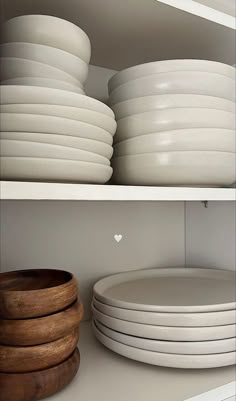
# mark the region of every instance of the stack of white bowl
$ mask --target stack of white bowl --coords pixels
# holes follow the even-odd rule
[[[231,185],[235,180],[235,69],[231,66],[216,62],[200,60],[167,60],[144,64],[129,68],[116,74],[109,82],[110,104],[115,114],[117,122],[117,132],[115,136],[115,147],[113,164],[114,172],[114,180],[118,183],[134,185],[166,185],[223,186]]]
[[[116,128],[116,124],[113,111],[106,105],[93,98],[84,95],[83,86],[87,76],[91,51],[90,42],[87,36],[80,28],[69,22],[55,17],[40,15],[28,15],[14,18],[6,22],[3,32],[4,43],[1,47],[2,79],[0,103],[1,107],[1,137],[0,141],[1,157],[1,178],[7,180],[66,181],[84,183],[106,183],[110,179],[112,172],[110,162],[113,152],[113,138]]]
[[[94,321],[93,326],[95,335],[100,342],[113,351],[128,358],[155,365],[177,368],[211,368],[234,365],[236,360],[236,313],[235,290],[235,272],[223,270],[191,268],[161,268],[156,269],[136,271],[114,275],[101,280],[95,284],[92,308]]]

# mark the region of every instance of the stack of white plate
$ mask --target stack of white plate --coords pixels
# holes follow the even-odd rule
[[[39,86],[62,89],[84,94],[83,86],[87,78],[88,72],[88,66],[91,54],[91,46],[89,38],[84,31],[77,26],[63,19],[45,15],[24,15],[7,20],[3,27],[2,43],[0,47],[1,59],[1,80],[3,84]]]
[[[235,69],[231,66],[216,62],[200,60],[167,60],[135,66],[118,73],[109,81],[110,104],[115,114],[118,126],[115,138],[116,143],[113,162],[114,172],[114,180],[118,183],[134,185],[171,185],[222,186],[231,185],[235,180]]]
[[[236,312],[235,285],[235,272],[220,270],[200,268],[158,268],[160,269],[142,270],[114,275],[101,280],[95,284],[92,307],[94,320],[93,324],[95,335],[100,342],[113,351],[126,357],[139,361],[156,365],[177,368],[211,368],[232,365],[236,363]]]

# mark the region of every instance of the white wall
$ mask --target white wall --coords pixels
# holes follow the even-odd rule
[[[107,103],[108,101],[108,82],[109,80],[117,71],[105,68],[104,68],[91,65],[89,67],[89,72],[87,81],[85,85],[85,91],[87,95],[95,98],[103,102]]]

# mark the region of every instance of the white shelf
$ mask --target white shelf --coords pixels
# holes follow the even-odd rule
[[[224,62],[230,64],[235,64],[235,33],[236,25],[234,16],[192,0],[150,0],[146,1],[128,0],[66,0],[20,0],[2,0],[3,20],[22,14],[38,13],[49,14],[69,20],[84,29],[90,38],[92,45],[92,55],[91,64],[116,70],[142,63],[159,60],[181,58],[190,58],[207,59]]]
[[[18,182],[17,182],[0,181],[0,198],[3,200],[77,200],[100,201],[221,201],[232,201],[236,200],[236,188],[198,188],[176,187],[154,187],[132,186],[98,185],[65,184],[55,183]]]
[[[77,400],[88,401],[182,401],[187,400],[191,401],[191,398],[219,387],[219,390],[213,391],[213,398],[210,393],[204,396],[192,400],[194,401],[220,401],[225,400],[220,395],[224,395],[230,398],[235,392],[235,383],[231,383],[235,380],[235,367],[230,367],[217,369],[189,370],[161,368],[133,361],[120,356],[112,352],[97,342],[91,331],[91,322],[86,322],[81,324],[80,339],[79,345],[81,356],[81,363],[79,373],[71,384],[60,393],[51,398],[50,401],[73,401]],[[225,386],[222,391],[221,386]]]

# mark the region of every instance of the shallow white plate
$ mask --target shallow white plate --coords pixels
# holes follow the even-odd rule
[[[75,136],[89,139],[93,139],[104,142],[111,145],[113,141],[113,137],[109,132],[102,129],[91,124],[65,118],[43,115],[26,114],[16,113],[1,113],[0,117],[1,119],[1,130],[4,131],[39,132],[46,133],[50,133]]]
[[[111,93],[109,101],[110,105],[113,105],[129,99],[146,96],[168,94],[190,94],[214,96],[234,101],[236,96],[235,91],[235,80],[219,74],[205,72],[191,71],[180,71],[176,72],[172,72],[150,75],[146,77],[134,80],[120,86]]]
[[[59,69],[46,64],[41,63],[25,59],[10,57],[1,57],[1,81],[14,78],[21,77],[37,77],[61,80],[72,84],[77,86],[77,80],[73,77],[65,72]]]
[[[0,139],[0,155],[6,157],[30,157],[43,158],[58,159],[75,160],[88,162],[101,164],[109,166],[110,164],[108,159],[95,153],[85,151],[65,146],[25,141],[18,140],[14,140]]]
[[[235,103],[226,99],[209,96],[200,95],[182,94],[170,94],[168,95],[161,95],[147,96],[131,99],[117,104],[113,106],[113,110],[116,116],[116,120],[135,114],[143,113],[147,111],[158,110],[169,108],[183,108],[181,107],[190,108],[208,108],[223,110],[235,113]]]
[[[110,329],[121,332],[125,334],[146,338],[158,340],[179,341],[206,341],[217,340],[235,337],[236,329],[236,324],[219,326],[201,327],[183,327],[165,326],[146,324],[131,322],[109,316],[100,312],[92,305],[92,310],[94,318]]]
[[[93,140],[89,139],[76,137],[72,136],[51,134],[42,133],[20,132],[0,132],[0,138],[3,139],[15,140],[35,142],[45,143],[70,147],[98,154],[110,160],[112,156],[113,152],[112,146],[106,144],[100,141]]]
[[[5,80],[1,82],[1,85],[18,85],[35,86],[39,87],[52,88],[74,92],[80,94],[85,94],[84,90],[79,83],[77,87],[73,84],[63,81],[56,79],[41,78],[33,77],[26,78],[24,77],[20,77],[22,78],[17,78]]]
[[[16,180],[37,181],[60,182],[67,182],[103,184],[110,180],[112,173],[112,169],[111,167],[99,164],[86,162],[72,160],[52,159],[42,158],[0,157],[0,164],[1,168],[0,173],[1,180]]]
[[[97,310],[107,315],[115,318],[137,323],[157,325],[164,326],[176,326],[189,327],[216,326],[232,324],[236,324],[236,310],[221,311],[215,312],[191,313],[176,313],[154,312],[134,310],[127,309],[111,306],[98,301],[94,296],[93,300],[93,304]],[[236,341],[235,343],[235,351],[236,349]]]
[[[95,321],[97,328],[105,335],[114,340],[127,345],[138,348],[151,351],[168,353],[173,354],[199,355],[200,354],[214,354],[230,352],[234,352],[236,349],[236,339],[235,337],[227,339],[211,341],[189,342],[179,341],[181,342],[167,341],[161,340],[161,341],[131,336],[110,329],[102,324],[98,321]]]
[[[29,104],[30,103],[59,105],[75,107],[92,110],[98,112],[102,113],[114,118],[114,113],[108,106],[101,102],[95,99],[88,96],[85,97],[75,93],[71,93],[67,91],[49,88],[36,87],[20,86],[1,86],[0,104],[12,104],[12,103]]]
[[[176,71],[198,71],[216,73],[224,75],[230,78],[235,79],[235,71],[233,67],[229,65],[217,62],[207,60],[187,59],[182,59],[178,60],[166,60],[142,64],[131,67],[117,73],[111,78],[108,84],[110,92],[119,86],[129,81],[149,75],[154,74]]]
[[[167,152],[149,153],[117,157],[112,160],[112,164],[114,169],[114,182],[121,184],[132,185],[160,185],[169,186],[173,185],[182,186],[206,186],[213,187],[228,186],[235,182],[236,178],[236,170],[235,166],[236,162],[235,153],[207,151],[178,151],[174,152]]]
[[[163,268],[139,270],[110,276],[98,281],[94,286],[94,295],[99,301],[109,305],[127,309],[160,312],[188,313],[232,310],[236,308],[235,293],[235,272],[224,270],[200,268],[176,268]]]
[[[115,140],[117,142],[141,135],[170,130],[193,128],[219,128],[235,130],[236,120],[235,114],[233,113],[222,110],[208,109],[204,108],[178,108],[174,109],[166,109],[159,111],[152,111],[129,116],[117,121],[117,130]]]
[[[99,127],[109,132],[114,135],[116,128],[116,121],[112,118],[102,113],[100,113],[90,110],[81,108],[65,106],[58,105],[42,104],[7,104],[0,107],[1,112],[12,113],[37,114],[54,116],[72,119],[88,123]]]
[[[0,45],[0,53],[2,57],[15,57],[23,59],[27,59],[38,62],[46,64],[61,70],[72,76],[83,84],[86,80],[88,75],[88,64],[80,58],[62,50],[43,45],[30,43],[18,42],[13,42],[11,43],[5,43]]]
[[[191,129],[176,130],[160,132],[137,136],[123,141],[115,145],[115,157],[127,155],[158,152],[181,151],[214,151],[235,152],[236,149],[235,144],[235,130],[211,128],[195,128]]]
[[[3,27],[2,42],[25,42],[41,44],[64,50],[80,57],[87,63],[89,63],[91,54],[91,46],[89,38],[84,31],[74,24],[63,19],[51,16],[43,15],[23,15],[11,19],[6,22]]]
[[[97,339],[104,345],[108,348],[119,354],[131,359],[159,366],[190,369],[213,368],[231,365],[235,365],[236,352],[230,352],[217,354],[205,355],[191,355],[173,354],[154,352],[128,346],[112,339],[102,333],[93,322],[93,327],[94,333]]]

